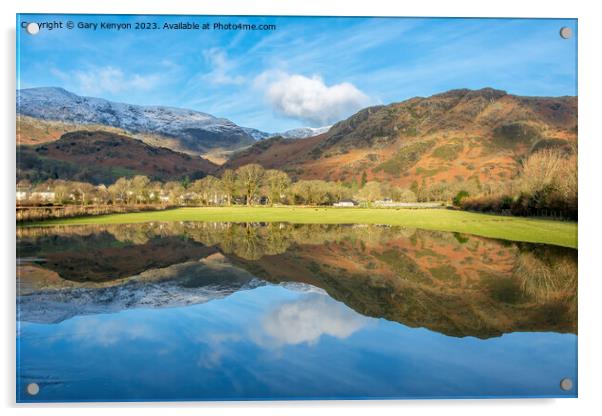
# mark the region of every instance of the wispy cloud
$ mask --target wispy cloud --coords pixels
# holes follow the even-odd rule
[[[143,75],[136,73],[125,74],[120,68],[110,66],[94,67],[83,70],[75,70],[67,72],[52,68],[51,73],[66,83],[67,87],[85,95],[101,95],[105,93],[115,94],[135,90],[148,91],[156,87],[160,84],[162,79],[161,74],[156,73]]]
[[[201,79],[217,85],[240,85],[245,81],[244,77],[239,75],[232,75],[230,72],[234,66],[233,62],[229,60],[224,50],[217,48],[212,48],[203,51],[203,56],[205,60],[211,67],[211,71],[203,75]]]
[[[213,333],[205,337],[199,338],[199,342],[207,345],[208,348],[201,353],[197,362],[197,366],[209,369],[217,367],[221,364],[222,357],[227,353],[230,352],[228,345],[229,344],[241,341],[242,338],[240,334],[232,333]]]
[[[155,329],[145,323],[133,324],[125,324],[118,318],[112,319],[91,318],[77,323],[72,327],[72,331],[64,335],[70,337],[77,342],[98,345],[104,347],[109,347],[122,342],[129,342],[142,339],[145,340],[156,340],[159,335]]]
[[[61,86],[77,93],[137,104],[158,104],[191,108],[227,118],[239,124],[269,131],[281,131],[301,126],[329,124],[354,112],[359,105],[396,102],[415,96],[425,96],[455,88],[477,88],[489,86],[524,95],[576,95],[576,38],[564,40],[557,34],[560,26],[570,26],[577,35],[577,22],[573,20],[538,19],[470,19],[378,18],[277,17],[240,17],[243,22],[277,24],[276,31],[147,32],[75,31],[49,31],[35,37],[21,37],[19,58],[19,86]],[[114,16],[115,21],[128,22],[138,21],[179,22],[180,16]],[[74,20],[97,21],[97,16],[75,16]],[[260,90],[252,80],[266,80]],[[201,21],[205,18],[190,16],[192,20]],[[59,17],[46,16],[49,21]]]

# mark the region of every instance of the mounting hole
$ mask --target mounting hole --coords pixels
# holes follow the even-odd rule
[[[36,383],[31,383],[27,385],[26,390],[29,395],[34,396],[38,394],[40,390],[39,385]]]
[[[560,388],[565,391],[569,391],[572,390],[573,386],[573,384],[572,379],[568,378],[563,378],[560,382]]]
[[[38,24],[34,22],[31,22],[27,24],[26,29],[27,33],[31,35],[35,35],[39,32],[40,28]]]
[[[571,28],[567,27],[562,27],[559,32],[562,39],[567,39],[571,38],[572,34],[572,32]]]

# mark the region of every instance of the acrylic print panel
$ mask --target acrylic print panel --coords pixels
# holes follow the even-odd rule
[[[17,398],[18,402],[577,397],[577,21],[568,19],[489,19],[83,15],[17,15],[17,27]]]

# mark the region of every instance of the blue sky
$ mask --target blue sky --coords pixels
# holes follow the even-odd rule
[[[18,30],[18,87],[60,86],[78,94],[143,105],[163,105],[190,108],[230,119],[240,125],[275,132],[297,127],[326,125],[346,117],[366,106],[400,101],[416,96],[427,96],[455,88],[480,88],[488,86],[521,95],[577,95],[576,76],[577,36],[565,41],[559,35],[560,26],[569,26],[577,33],[577,20],[537,19],[479,19],[276,17],[158,16],[20,15],[21,21],[130,22],[174,23],[178,22],[275,24],[277,28],[271,31],[97,30],[44,30],[34,37]]]

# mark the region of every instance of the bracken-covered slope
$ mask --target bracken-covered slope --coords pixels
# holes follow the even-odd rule
[[[120,177],[141,174],[157,180],[175,180],[187,177],[191,179],[201,178],[214,171],[218,166],[200,157],[176,152],[166,148],[153,147],[139,140],[130,137],[102,131],[80,131],[64,134],[59,140],[34,146],[17,146],[17,180],[26,179],[33,181],[39,181],[49,179],[60,179],[86,181],[96,184],[103,183],[111,183]]]
[[[363,109],[349,118],[334,125],[328,132],[312,138],[292,140],[272,137],[236,153],[225,166],[233,168],[249,163],[258,163],[266,167],[285,169],[295,177],[349,181],[358,180],[365,171],[368,180],[385,180],[407,187],[414,181],[463,181],[474,177],[482,181],[502,181],[514,175],[521,160],[531,152],[544,147],[557,146],[570,151],[576,151],[577,133],[577,97],[522,97],[489,88],[479,90],[453,90],[426,98],[416,97],[403,102]]]
[[[159,106],[143,106],[113,102],[99,98],[79,96],[61,88],[32,88],[17,90],[17,114],[25,117],[19,120],[18,133],[20,144],[30,144],[45,138],[47,141],[61,137],[51,133],[55,127],[65,128],[69,131],[94,128],[88,126],[95,126],[113,131],[117,129],[122,130],[154,145],[158,145],[193,154],[202,154],[213,149],[233,150],[253,144],[255,140],[247,130],[226,119],[215,117],[209,114],[187,109]]]

